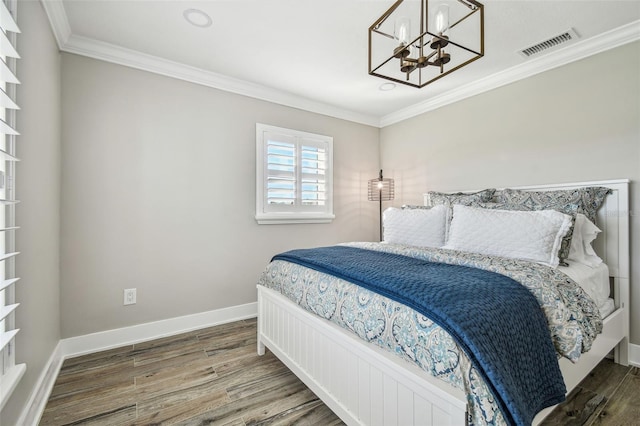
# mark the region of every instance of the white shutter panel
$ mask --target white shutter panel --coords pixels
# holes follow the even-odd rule
[[[2,90],[0,90],[0,108],[17,110],[19,108],[15,103],[12,98],[8,95]]]
[[[301,195],[302,205],[310,207],[317,206],[321,211],[325,204],[327,196],[326,186],[327,158],[327,151],[326,144],[321,141],[303,140],[301,146]]]
[[[14,18],[4,2],[0,7],[0,28],[3,32],[20,33],[20,31]]]
[[[18,160],[15,155],[15,145],[16,137],[19,133],[15,130],[16,112],[19,108],[15,101],[16,85],[20,83],[16,75],[16,61],[19,57],[16,47],[16,40],[19,30],[13,15],[18,2],[11,0],[7,0],[9,6],[0,0],[0,237],[0,298],[0,411],[27,368],[24,364],[15,365],[15,338],[19,331],[15,324],[15,312],[20,305],[15,299],[15,286],[19,279],[15,275],[15,256],[19,254],[15,249],[15,232],[18,228],[15,224],[15,201],[14,187],[15,165]]]
[[[265,132],[266,146],[266,172],[265,211],[277,211],[283,206],[290,206],[295,204],[296,198],[296,188],[297,184],[296,175],[296,147],[295,140],[289,136],[270,132]]]
[[[6,30],[0,31],[0,56],[7,57],[18,58],[20,57],[17,52],[13,45],[6,34]],[[6,6],[5,9],[6,11]]]

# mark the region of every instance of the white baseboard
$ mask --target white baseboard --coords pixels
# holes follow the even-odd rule
[[[64,359],[61,350],[61,341],[56,346],[54,350],[42,371],[39,377],[29,400],[18,420],[18,425],[37,425],[39,422],[62,365]]]
[[[629,344],[629,361],[630,365],[632,365],[636,367],[640,367],[640,345],[633,344]]]
[[[72,357],[173,335],[249,318],[257,317],[257,302],[246,304],[143,324],[63,339],[59,342],[43,370],[35,386],[31,396],[20,417],[18,424],[26,426],[30,425],[36,426],[39,421],[46,406],[47,401],[64,360]]]
[[[63,357],[67,358],[114,348],[173,335],[230,322],[251,318],[257,316],[257,302],[241,305],[174,318],[106,331],[68,338],[61,340]]]

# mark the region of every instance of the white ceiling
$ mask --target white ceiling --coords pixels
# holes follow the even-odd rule
[[[613,1],[485,0],[485,57],[421,89],[400,85],[390,91],[380,91],[379,86],[386,81],[368,74],[367,51],[368,27],[393,4],[392,0],[164,0],[43,0],[61,50],[72,52],[148,70],[247,95],[373,125],[386,125],[439,106],[640,38],[640,0]],[[579,36],[578,40],[533,58],[525,59],[518,51],[564,32],[573,28]],[[213,24],[205,29],[191,25],[183,17],[184,10],[192,8],[204,11],[212,18]]]

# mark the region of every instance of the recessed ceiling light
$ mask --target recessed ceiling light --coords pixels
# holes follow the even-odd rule
[[[184,18],[191,24],[195,26],[204,28],[212,25],[212,20],[210,16],[206,13],[201,10],[197,9],[188,9],[183,12]]]
[[[379,90],[384,91],[388,91],[392,90],[397,86],[395,85],[397,84],[388,82],[389,83],[383,83],[383,84],[379,86]]]

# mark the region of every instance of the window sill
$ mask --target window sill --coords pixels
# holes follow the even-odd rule
[[[270,213],[266,214],[257,214],[255,218],[259,225],[278,224],[308,224],[331,223],[336,215],[323,213],[314,213],[310,214],[304,213]]]

